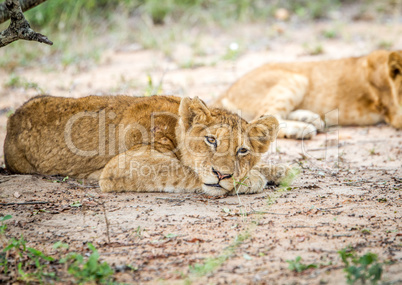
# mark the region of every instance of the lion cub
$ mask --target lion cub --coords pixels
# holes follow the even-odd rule
[[[29,100],[9,118],[4,148],[6,166],[11,173],[36,173],[94,179],[98,179],[102,191],[171,192],[202,192],[208,195],[222,195],[240,193],[257,193],[262,192],[267,183],[279,183],[287,173],[289,167],[282,165],[274,166],[259,163],[261,154],[267,151],[271,142],[276,138],[278,123],[274,117],[264,116],[249,123],[240,117],[222,109],[207,107],[200,99],[180,98],[172,96],[137,97],[121,96],[107,96],[103,97],[91,96],[79,99],[41,96]]]
[[[267,64],[250,72],[238,80],[215,102],[215,106],[222,106],[232,111],[241,110],[243,116],[247,119],[253,119],[268,114],[274,115],[280,120],[281,126],[278,136],[284,138],[309,139],[324,127],[323,118],[329,125],[370,125],[385,121],[398,129],[402,128],[402,51],[376,51],[361,57],[315,62],[277,63]]]

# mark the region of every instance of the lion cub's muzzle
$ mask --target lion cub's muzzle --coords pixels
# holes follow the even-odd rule
[[[212,167],[212,171],[216,176],[218,180],[218,182],[214,184],[209,184],[205,183],[206,186],[211,187],[223,188],[220,184],[222,180],[228,179],[232,178],[233,174],[223,174],[220,172],[216,170]]]

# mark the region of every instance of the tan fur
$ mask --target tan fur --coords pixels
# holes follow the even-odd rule
[[[285,127],[279,133],[279,137],[309,138],[324,126],[317,114],[329,124],[350,125],[370,125],[385,121],[398,129],[402,128],[402,110],[400,105],[402,101],[402,51],[389,52],[385,51],[376,51],[366,56],[327,61],[267,64],[250,72],[238,80],[216,101],[214,105],[225,107],[233,111],[241,110],[245,119],[253,119],[266,114],[275,115]]]
[[[260,155],[268,150],[271,141],[275,139],[279,123],[274,117],[266,116],[249,123],[238,116],[222,109],[208,107],[197,98],[193,99],[170,96],[137,97],[121,96],[91,96],[79,99],[42,96],[28,101],[11,116],[8,122],[4,149],[6,166],[13,173],[36,173],[98,179],[102,191],[127,191],[148,192],[153,191],[176,192],[203,192],[209,195],[221,195],[238,193],[257,193],[263,190],[267,182],[279,183],[288,170],[286,166],[271,166],[259,164]],[[234,188],[234,180],[244,184]],[[240,148],[248,149],[248,153],[239,153]],[[213,136],[214,144],[209,143]]]

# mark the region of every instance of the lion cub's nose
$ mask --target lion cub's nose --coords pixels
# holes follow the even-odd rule
[[[219,180],[228,179],[226,178],[231,178],[232,176],[232,174],[222,174],[218,171],[213,168],[212,169],[213,173],[217,176]]]

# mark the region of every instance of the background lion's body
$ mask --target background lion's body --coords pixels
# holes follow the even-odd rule
[[[285,76],[294,85],[288,87],[298,89],[294,91],[302,93],[305,89],[305,94],[301,100],[293,99],[298,101],[295,109],[303,109],[310,110],[323,116],[332,111],[339,108],[340,112],[340,125],[347,125],[353,124],[364,125],[376,123],[382,120],[381,116],[377,113],[370,98],[367,86],[368,82],[365,79],[365,72],[363,64],[364,58],[350,58],[342,60],[334,60],[318,62],[272,64],[261,68],[258,73],[254,73],[254,81],[261,81],[261,88],[270,88]],[[254,102],[255,105],[250,113],[254,113],[261,109],[257,107],[261,103],[261,99],[257,96],[262,92],[252,92],[255,90],[251,89],[246,91],[249,95],[249,102]],[[308,79],[307,82],[297,75],[301,75]]]
[[[231,110],[242,110],[242,114],[245,118],[250,119],[266,114],[278,115],[282,119],[295,120],[289,116],[294,110],[307,110],[318,114],[330,124],[349,125],[370,125],[385,121],[397,128],[402,128],[401,112],[399,107],[402,97],[401,73],[392,76],[392,66],[401,72],[402,66],[402,52],[375,51],[367,56],[312,62],[277,63],[264,65],[252,71],[241,78],[236,82],[216,101],[215,105],[225,107]]]

